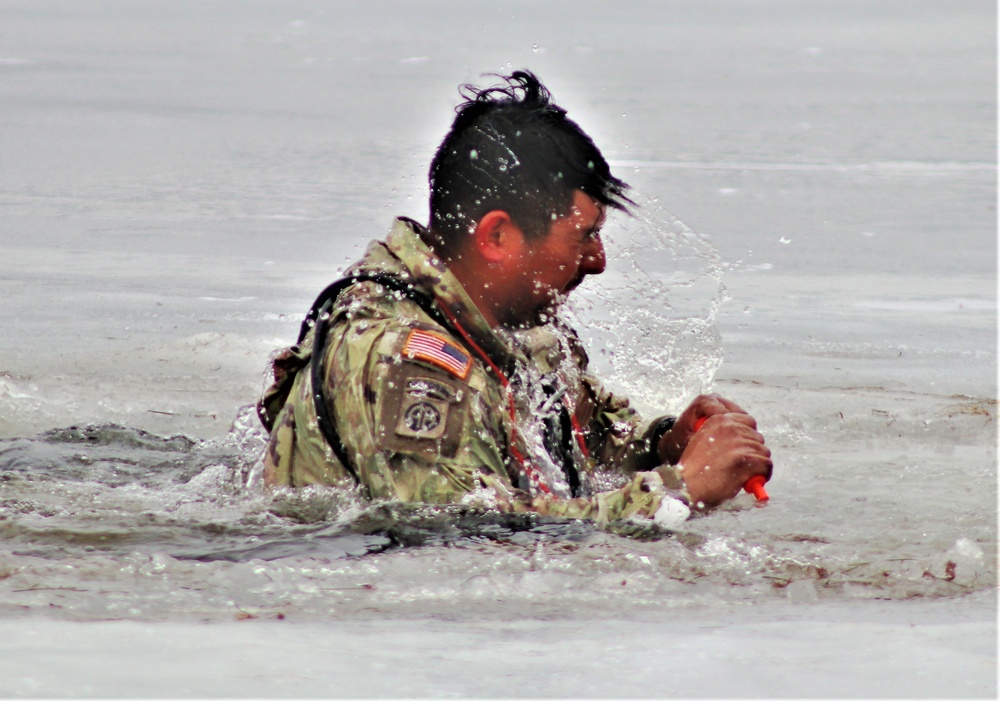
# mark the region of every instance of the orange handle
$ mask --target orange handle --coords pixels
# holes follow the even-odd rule
[[[769,496],[765,489],[765,478],[761,475],[754,475],[747,480],[744,485],[744,490],[756,497],[757,501],[762,502],[769,500]]]
[[[745,483],[743,488],[747,493],[751,494],[760,502],[769,501],[769,496],[764,487],[766,480],[762,475],[755,475],[748,479]],[[697,419],[694,425],[695,432],[699,431],[707,420],[708,417],[703,416]]]

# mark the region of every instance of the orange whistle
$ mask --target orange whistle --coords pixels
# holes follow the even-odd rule
[[[764,487],[766,481],[762,475],[755,475],[748,479],[745,483],[743,487],[746,492],[753,495],[759,502],[764,502],[769,500],[769,496]],[[695,421],[694,427],[695,432],[699,431],[707,420],[708,417],[701,417]]]

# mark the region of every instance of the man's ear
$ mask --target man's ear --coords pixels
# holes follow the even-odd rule
[[[503,263],[512,256],[520,255],[522,245],[524,241],[524,233],[513,221],[508,213],[502,210],[492,210],[482,216],[477,223],[473,233],[473,243],[480,255],[490,263]]]

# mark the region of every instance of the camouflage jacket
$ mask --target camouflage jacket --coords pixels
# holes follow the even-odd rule
[[[432,297],[453,324],[441,325],[411,299],[370,281],[358,282],[339,295],[330,314],[323,361],[323,400],[358,480],[372,499],[435,503],[464,503],[513,511],[592,519],[599,523],[628,517],[653,518],[664,501],[674,510],[687,497],[676,468],[657,465],[651,439],[660,422],[643,423],[627,401],[608,392],[587,370],[587,357],[572,330],[557,323],[516,334],[491,329],[455,277],[425,245],[414,222],[398,218],[384,243],[376,240],[347,274],[375,272],[394,276]],[[261,401],[261,414],[271,433],[264,457],[266,483],[279,486],[348,485],[355,481],[334,454],[318,427],[309,365],[316,326],[299,343],[278,354],[274,362],[276,383]],[[553,457],[552,435],[561,424],[561,461]],[[273,389],[283,385],[288,398]]]

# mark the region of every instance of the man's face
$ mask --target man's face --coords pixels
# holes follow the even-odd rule
[[[586,276],[603,272],[606,265],[605,251],[598,232],[605,221],[605,207],[580,190],[575,190],[572,208],[568,214],[553,220],[545,236],[535,240],[525,240],[521,256],[513,276],[517,283],[511,287],[510,305],[501,321],[508,326],[537,326],[546,322],[570,292],[578,286]]]

